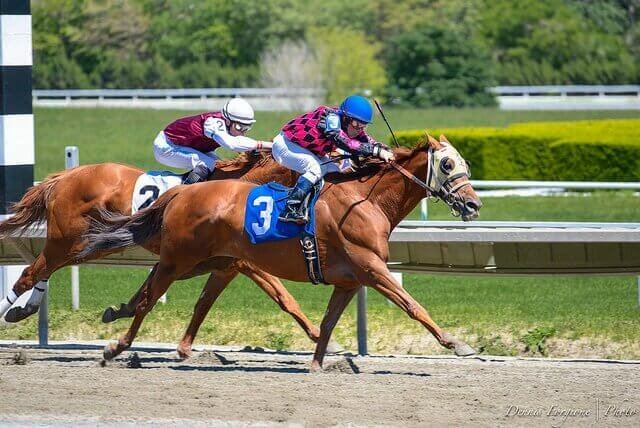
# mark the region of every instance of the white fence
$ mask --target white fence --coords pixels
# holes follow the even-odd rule
[[[188,89],[107,89],[85,90],[32,90],[33,106],[60,107],[107,107],[167,109],[214,110],[221,108],[229,97],[244,97],[257,111],[284,111],[313,109],[323,101],[324,91],[314,88],[190,88]]]
[[[188,89],[107,89],[85,90],[72,89],[62,90],[33,90],[33,105],[38,106],[61,107],[111,107],[173,109],[197,109],[208,110],[219,109],[227,98],[240,96],[250,101],[259,111],[284,111],[312,109],[323,101],[324,91],[317,88],[190,88]],[[498,86],[487,89],[497,96],[499,107],[504,110],[551,110],[618,109],[635,110],[640,109],[640,85],[567,85],[565,86]]]
[[[640,110],[640,85],[567,85],[565,86],[497,86],[489,90],[496,95],[501,110]]]

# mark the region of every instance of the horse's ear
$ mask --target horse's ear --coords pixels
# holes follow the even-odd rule
[[[439,142],[443,143],[447,143],[450,144],[446,137],[442,134],[439,137]]]
[[[427,137],[428,145],[435,150],[437,150],[441,148],[441,143],[429,134],[427,132]]]

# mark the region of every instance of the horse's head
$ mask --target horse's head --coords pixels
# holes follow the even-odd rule
[[[432,195],[441,199],[451,208],[453,215],[462,217],[463,221],[469,221],[478,217],[479,211],[482,206],[480,199],[471,185],[470,180],[470,172],[468,164],[455,148],[449,142],[443,134],[438,141],[427,133],[427,145],[429,152],[427,170],[426,183]]]

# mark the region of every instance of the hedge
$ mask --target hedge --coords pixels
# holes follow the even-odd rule
[[[434,136],[445,134],[472,166],[473,179],[593,181],[640,181],[640,120],[597,120],[591,121],[522,123],[503,128],[459,128],[428,130]],[[425,130],[398,131],[397,136],[401,145],[413,147],[424,139]]]

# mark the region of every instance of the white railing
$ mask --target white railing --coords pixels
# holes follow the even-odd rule
[[[631,95],[640,96],[640,85],[542,85],[540,86],[498,86],[490,88],[491,92],[499,96],[505,95],[516,96],[536,96],[549,95],[572,96],[581,96],[598,95],[602,96],[613,95]]]
[[[323,101],[324,91],[319,88],[186,88],[184,89],[74,89],[52,90],[33,90],[33,102],[35,106],[74,107],[113,107],[146,108],[205,109],[219,108],[226,98],[240,96],[251,100],[257,110],[273,111],[284,110],[311,109]],[[510,110],[597,109],[640,109],[640,85],[543,85],[541,86],[498,86],[487,89],[496,96],[501,109]]]
[[[508,180],[471,180],[472,187],[478,191],[479,196],[490,196],[494,197],[505,196],[519,196],[523,197],[534,196],[542,196],[552,194],[564,193],[567,189],[578,190],[640,190],[640,182],[595,182],[561,181],[540,181]],[[420,206],[421,214],[420,216],[421,220],[428,220],[428,201],[425,197],[421,202]],[[496,191],[478,190],[480,189],[499,189]]]
[[[489,89],[496,95],[500,108],[504,110],[586,110],[609,109],[619,110],[623,109],[632,110],[640,109],[640,85],[565,85],[561,86],[498,86]]]
[[[54,90],[32,90],[33,104],[37,106],[60,107],[117,107],[167,109],[220,109],[229,97],[242,97],[248,100],[256,110],[265,111],[281,111],[313,108],[323,101],[324,90],[316,88],[185,88],[183,89],[76,89]]]

